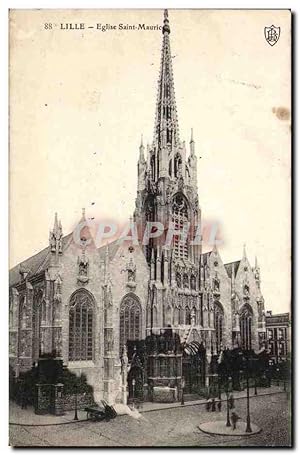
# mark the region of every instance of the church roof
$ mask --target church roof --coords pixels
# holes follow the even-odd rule
[[[108,252],[109,260],[112,260],[121,244],[118,238],[115,240],[109,243],[98,248],[99,256],[100,256],[100,260],[104,260],[105,259],[106,251],[108,248]]]
[[[47,269],[49,263],[50,253],[50,247],[48,246],[34,255],[21,262],[12,268],[9,272],[9,285],[13,286],[20,283],[21,279],[20,272],[20,267],[28,271],[28,279]],[[63,248],[65,247],[72,235],[71,233],[63,237]]]
[[[239,266],[241,261],[239,259],[238,261],[234,261],[226,264],[224,264],[226,270],[229,277],[231,277],[232,273],[232,267],[233,265],[234,272],[234,276],[236,276]]]

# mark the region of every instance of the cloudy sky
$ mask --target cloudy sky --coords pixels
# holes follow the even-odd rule
[[[119,25],[161,25],[163,12],[159,10],[78,10],[11,12],[10,71],[10,261],[13,266],[47,245],[49,229],[57,211],[65,234],[69,233],[80,219],[82,206],[86,208],[87,217],[126,221],[133,212],[137,181],[136,166],[141,133],[145,143],[152,140],[156,95],[162,36],[160,30],[118,30]],[[175,85],[181,139],[188,141],[193,127],[198,159],[199,199],[204,220],[216,220],[222,227],[223,244],[219,249],[225,263],[241,258],[244,242],[251,264],[257,254],[261,270],[266,308],[278,312],[290,310],[290,13],[286,11],[240,11],[170,10],[169,14]],[[270,46],[264,38],[264,28],[273,24],[280,28],[280,38],[276,46]],[[60,24],[85,23],[84,30],[62,30]],[[97,24],[117,26],[117,30],[99,31]]]

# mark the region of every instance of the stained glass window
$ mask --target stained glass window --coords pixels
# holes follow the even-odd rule
[[[141,339],[141,329],[142,315],[141,306],[139,302],[136,297],[132,296],[128,296],[123,299],[121,304],[120,313],[120,352],[122,352],[123,346],[126,345],[128,340],[137,340]]]
[[[215,330],[216,342],[216,346],[217,352],[220,352],[222,342],[223,334],[224,316],[224,312],[222,306],[219,302],[215,302],[214,309],[214,322]]]
[[[249,350],[251,349],[252,345],[252,311],[250,307],[245,305],[244,306],[241,311],[240,318],[240,323],[241,343],[242,349]]]
[[[78,291],[71,297],[69,315],[69,361],[92,360],[93,358],[93,298],[88,292],[84,290]]]

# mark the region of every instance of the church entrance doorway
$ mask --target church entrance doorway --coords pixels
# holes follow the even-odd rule
[[[128,403],[140,403],[144,401],[144,383],[145,375],[144,368],[140,364],[134,363],[131,367],[129,371],[127,380],[128,384]]]
[[[206,350],[202,343],[200,343],[197,341],[193,341],[184,347],[183,354],[183,375],[185,382],[185,387],[184,394],[195,394],[199,393],[201,388],[205,387],[205,381],[206,359]]]

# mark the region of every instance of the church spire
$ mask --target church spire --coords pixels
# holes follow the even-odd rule
[[[139,158],[140,161],[143,162],[145,161],[144,154],[143,136],[142,134],[141,137],[141,141],[139,149],[140,153]]]
[[[172,60],[169,36],[170,32],[170,28],[168,15],[168,11],[164,10],[164,18],[162,31],[163,35],[163,40],[161,56],[161,63],[158,84],[158,91],[156,107],[154,142],[160,148],[168,145],[172,147],[178,144],[179,140],[179,132],[177,114],[172,65]]]

